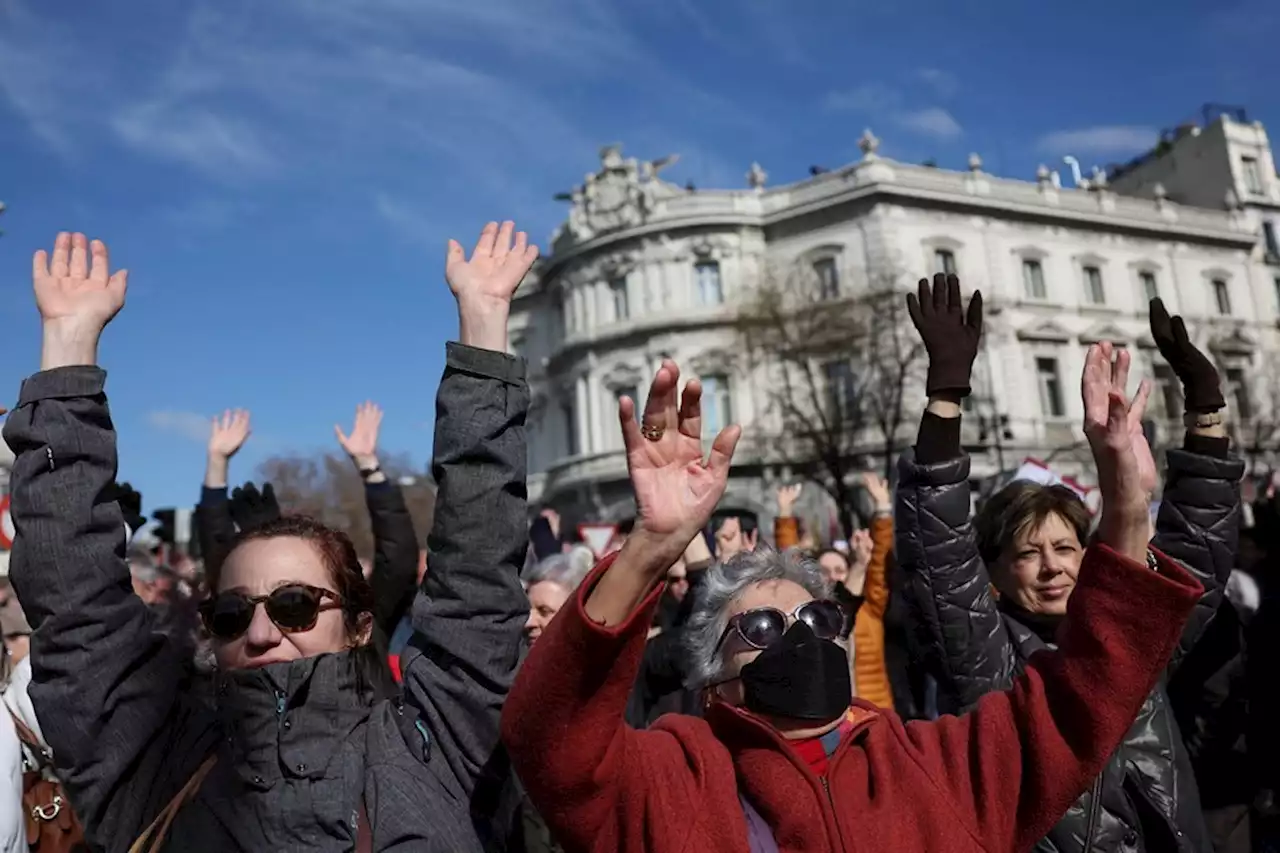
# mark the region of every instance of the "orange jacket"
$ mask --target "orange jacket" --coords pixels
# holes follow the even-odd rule
[[[887,557],[893,542],[893,522],[890,516],[879,516],[873,520],[871,528],[873,547],[863,588],[864,602],[856,614],[853,634],[855,691],[858,697],[883,708],[893,709],[893,698],[884,655],[884,616],[889,602],[889,592],[886,576]],[[780,550],[796,546],[799,540],[798,522],[795,517],[776,517],[774,527],[775,545]]]

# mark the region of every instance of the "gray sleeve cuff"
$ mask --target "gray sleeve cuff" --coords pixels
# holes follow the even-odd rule
[[[27,378],[22,384],[18,405],[20,407],[46,399],[57,399],[78,398],[98,396],[104,393],[106,373],[101,367],[84,365],[64,367],[41,371]]]
[[[447,342],[446,363],[449,368],[479,376],[498,380],[509,384],[520,385],[525,383],[526,368],[524,360],[505,353],[472,347],[454,342]]]

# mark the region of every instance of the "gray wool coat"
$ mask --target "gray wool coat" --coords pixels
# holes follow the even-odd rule
[[[95,849],[125,851],[211,753],[218,760],[193,800],[180,811],[164,849],[188,851],[352,851],[363,801],[376,851],[476,851],[496,846],[516,805],[499,737],[499,712],[519,662],[527,604],[518,576],[526,550],[526,417],[529,397],[522,363],[504,354],[450,344],[437,399],[433,469],[438,490],[427,577],[412,608],[415,637],[402,656],[403,696],[379,700],[359,688],[351,651],[218,676],[216,710],[187,692],[187,663],[157,629],[149,609],[132,593],[118,506],[102,498],[116,474],[116,440],[104,392],[105,372],[95,367],[68,367],[38,373],[26,380],[3,434],[17,456],[12,476],[12,513],[17,533],[11,560],[11,579],[33,626],[31,697],[75,808]]]

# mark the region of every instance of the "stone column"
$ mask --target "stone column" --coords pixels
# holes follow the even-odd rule
[[[581,375],[575,381],[575,409],[577,437],[577,447],[579,455],[585,454],[591,451],[589,431],[589,395],[586,375]]]

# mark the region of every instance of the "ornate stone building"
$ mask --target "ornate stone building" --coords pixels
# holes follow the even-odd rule
[[[1254,377],[1277,349],[1277,295],[1258,212],[1218,194],[1216,206],[1187,190],[1185,205],[1173,191],[1127,181],[1110,186],[1101,173],[1069,190],[1046,166],[1030,181],[988,175],[976,154],[962,172],[896,162],[878,154],[879,141],[868,131],[861,140],[862,160],[799,182],[770,188],[761,166],[752,164],[744,189],[709,190],[673,186],[658,174],[671,158],[647,163],[624,157],[618,145],[602,149],[600,168],[569,194],[570,216],[553,236],[552,247],[518,292],[510,327],[512,349],[529,359],[532,403],[529,489],[534,500],[556,506],[572,520],[624,518],[632,513],[616,410],[618,396],[642,394],[662,357],[670,356],[703,381],[706,433],[734,420],[746,428],[725,504],[759,513],[767,523],[773,509],[773,487],[790,471],[759,439],[781,423],[766,402],[767,373],[740,367],[735,313],[747,289],[767,266],[801,264],[843,293],[857,292],[892,270],[890,286],[905,290],[920,276],[943,270],[959,272],[967,291],[980,287],[987,303],[986,334],[965,434],[977,478],[1013,468],[1028,455],[1091,483],[1082,435],[1078,381],[1087,344],[1104,338],[1135,348],[1139,370],[1159,383],[1152,405],[1157,446],[1179,433],[1163,416],[1180,413],[1176,384],[1146,332],[1147,301],[1157,294],[1189,320],[1198,343],[1212,350],[1225,368],[1234,407],[1251,413],[1260,403]],[[1274,205],[1280,189],[1263,129],[1222,118],[1195,138],[1251,136],[1257,169],[1235,173],[1238,197]],[[909,442],[921,397],[915,393],[902,441]],[[1239,186],[1257,180],[1264,191],[1245,195]]]

